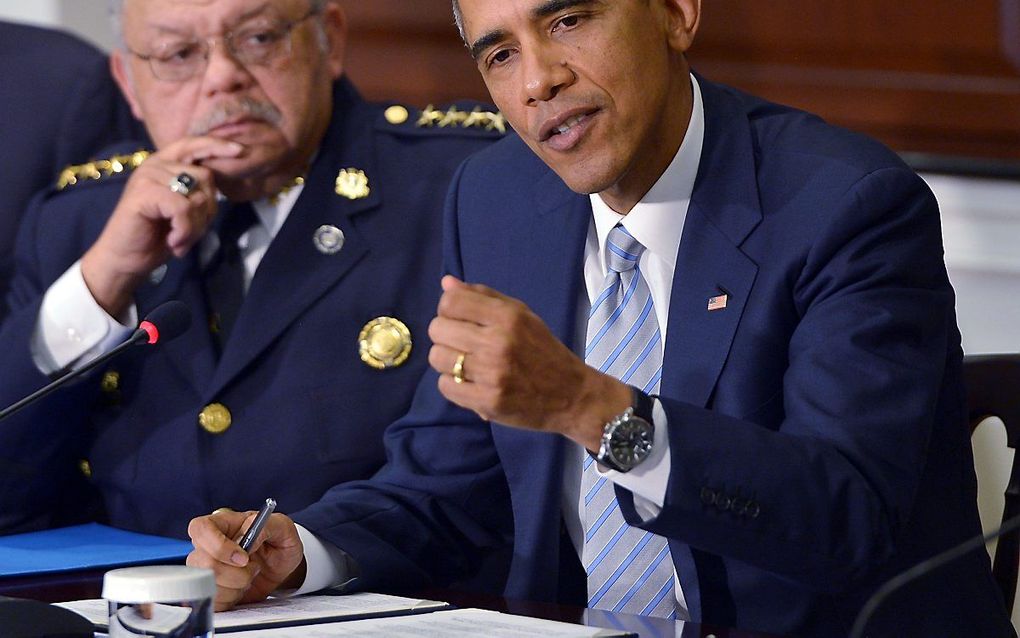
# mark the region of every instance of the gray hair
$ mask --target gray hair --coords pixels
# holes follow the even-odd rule
[[[109,14],[111,25],[119,47],[123,49],[126,47],[122,29],[122,15],[125,0],[109,0]],[[329,0],[311,0],[311,7],[314,12],[321,12]],[[325,30],[321,28],[322,24],[320,20],[319,39],[320,45],[325,49],[328,45]],[[459,7],[455,10],[459,13]]]

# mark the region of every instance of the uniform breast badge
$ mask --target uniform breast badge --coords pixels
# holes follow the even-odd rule
[[[313,236],[313,242],[318,252],[324,255],[334,255],[338,253],[342,250],[345,243],[345,236],[342,230],[333,225],[321,225],[315,232]]]
[[[407,326],[401,321],[391,317],[383,316],[372,320],[365,325],[359,336],[359,354],[363,362],[370,367],[382,370],[401,366],[408,358],[412,349],[412,343],[411,334]]]

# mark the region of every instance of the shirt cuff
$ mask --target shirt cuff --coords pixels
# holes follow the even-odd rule
[[[125,314],[126,326],[112,317],[95,301],[84,280],[79,259],[45,292],[31,343],[31,353],[36,367],[44,374],[50,375],[76,367],[81,362],[86,362],[118,345],[131,333],[137,321],[137,309],[133,304]]]
[[[332,587],[346,586],[354,580],[357,574],[353,561],[347,553],[320,539],[301,525],[296,524],[296,528],[303,547],[306,566],[305,580],[297,590],[277,591],[272,594],[277,597],[289,597],[313,592]]]
[[[600,474],[633,493],[635,509],[645,522],[660,515],[664,502],[671,468],[671,456],[669,447],[668,422],[665,411],[660,401],[656,398],[653,405],[653,413],[654,435],[652,453],[645,461],[627,473],[622,473],[597,465]]]

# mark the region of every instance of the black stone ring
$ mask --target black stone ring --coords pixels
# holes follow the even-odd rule
[[[193,176],[186,172],[182,172],[169,182],[169,187],[172,192],[180,194],[187,197],[198,188],[198,180]]]

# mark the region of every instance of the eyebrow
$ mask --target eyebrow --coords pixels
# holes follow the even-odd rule
[[[536,21],[550,16],[564,10],[583,5],[597,4],[600,0],[549,0],[531,9],[531,19]],[[484,51],[494,44],[506,38],[509,33],[503,29],[496,29],[486,33],[472,43],[469,48],[472,58],[477,61]]]

